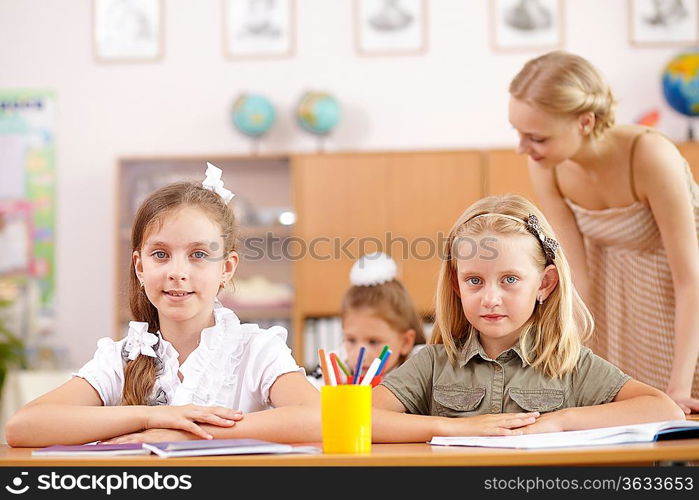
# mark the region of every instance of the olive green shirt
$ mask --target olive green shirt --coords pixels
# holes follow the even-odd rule
[[[381,384],[390,390],[411,414],[457,417],[497,413],[512,413],[535,411],[543,413],[571,407],[591,406],[611,402],[622,387],[631,378],[618,368],[595,354],[589,348],[583,347],[575,370],[559,378],[548,377],[524,361],[519,346],[514,346],[493,359],[488,357],[475,334],[468,340],[459,353],[456,365],[450,364],[443,344],[427,345],[386,377]]]

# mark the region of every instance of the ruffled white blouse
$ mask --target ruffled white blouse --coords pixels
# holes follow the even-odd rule
[[[280,375],[291,372],[306,372],[297,365],[286,342],[287,330],[277,325],[268,329],[260,329],[257,324],[242,324],[233,311],[224,307],[217,301],[214,306],[215,325],[202,330],[199,345],[187,358],[181,366],[178,361],[179,354],[171,344],[160,336],[155,351],[160,362],[150,404],[222,406],[245,412],[261,411],[272,407],[269,397],[270,388]],[[99,394],[105,407],[120,405],[123,391],[124,369],[129,353],[129,347],[137,344],[132,337],[139,333],[130,327],[128,337],[117,341],[107,337],[100,339],[94,357],[73,375],[81,377],[91,384]],[[181,382],[178,376],[178,370],[184,376]]]

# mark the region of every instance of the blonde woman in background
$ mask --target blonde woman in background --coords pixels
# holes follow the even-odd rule
[[[686,162],[672,142],[652,129],[635,125],[616,125],[614,121],[614,96],[598,72],[586,59],[573,54],[555,51],[528,61],[510,84],[509,120],[520,136],[518,151],[528,155],[530,176],[541,206],[560,238],[571,265],[576,286],[591,309],[596,323],[595,335],[591,345],[595,352],[639,380],[667,392],[686,413],[699,411],[699,371],[696,366],[699,348],[699,191]]]

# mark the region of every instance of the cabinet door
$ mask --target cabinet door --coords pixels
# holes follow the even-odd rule
[[[432,314],[438,273],[442,259],[444,242],[452,225],[467,207],[482,196],[481,156],[477,151],[443,152],[393,155],[388,159],[390,182],[386,194],[389,207],[389,229],[393,237],[391,246],[388,250],[399,266],[401,279],[410,293],[419,311],[423,314]]]
[[[487,165],[484,182],[485,186],[485,193],[489,195],[516,194],[523,196],[538,205],[538,201],[532,187],[527,166],[527,155],[519,154],[512,150],[489,150],[483,152],[485,165]]]
[[[369,252],[378,250],[373,238],[381,239],[388,228],[389,207],[386,197],[386,189],[389,184],[387,160],[381,155],[319,155],[296,157],[293,161],[293,190],[297,219],[294,232],[298,243],[293,256],[296,299],[295,305],[308,316],[336,315],[339,310],[341,297],[349,284],[349,270],[361,251]]]

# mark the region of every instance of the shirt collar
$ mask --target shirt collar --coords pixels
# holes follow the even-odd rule
[[[471,334],[468,338],[461,350],[458,357],[460,366],[466,366],[474,356],[479,355],[482,359],[492,361],[492,360],[486,353],[478,338],[478,334]],[[516,354],[520,359],[523,367],[527,366],[528,364],[524,357],[519,343],[518,343],[498,356],[498,359],[505,361],[509,359]]]

